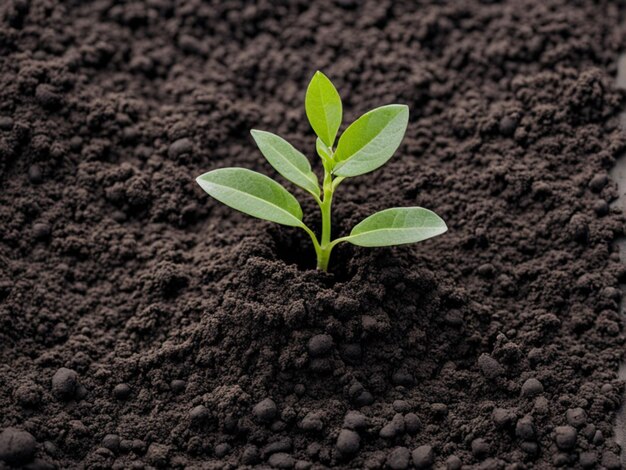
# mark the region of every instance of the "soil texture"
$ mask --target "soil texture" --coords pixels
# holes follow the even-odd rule
[[[619,304],[626,271],[612,242],[624,233],[624,215],[610,204],[618,190],[607,174],[626,145],[618,123],[625,95],[614,88],[615,62],[626,37],[619,6],[603,0],[417,1],[225,1],[173,0],[117,1],[4,0],[0,14],[0,468],[291,468],[430,468],[467,469],[622,468],[612,429],[624,386],[617,376],[625,339]],[[346,124],[373,107],[396,102],[410,105],[409,131],[396,156],[378,172],[344,182],[335,196],[333,228],[339,236],[369,214],[388,207],[418,205],[434,210],[448,222],[449,233],[420,244],[387,249],[336,248],[327,274],[314,270],[313,248],[304,232],[248,218],[209,199],[193,181],[198,174],[222,166],[242,166],[276,176],[255,147],[248,130],[254,127],[279,133],[313,158],[315,140],[304,114],[304,90],[317,68],[332,78],[343,98]],[[291,186],[303,204],[306,221],[320,227],[313,200]]]

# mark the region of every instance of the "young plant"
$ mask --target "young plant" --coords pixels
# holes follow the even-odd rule
[[[407,105],[392,104],[374,109],[361,116],[344,131],[335,146],[336,137],[342,121],[342,103],[339,94],[329,79],[318,70],[313,77],[306,92],[305,103],[306,114],[313,130],[317,134],[316,149],[325,170],[321,187],[308,159],[283,138],[266,131],[252,130],[251,134],[263,155],[274,169],[286,179],[309,193],[321,209],[322,226],[320,239],[303,221],[303,212],[296,198],[279,183],[262,174],[243,168],[225,168],[213,170],[198,177],[196,181],[210,196],[235,209],[252,216],[285,225],[301,228],[310,235],[317,257],[317,268],[326,271],[332,249],[342,241],[365,247],[380,247],[418,242],[444,233],[448,229],[443,220],[432,211],[419,207],[390,208],[371,215],[356,225],[348,236],[331,239],[331,209],[334,192],[344,179],[365,174],[377,169],[387,162],[399,146],[407,128],[409,113]]]

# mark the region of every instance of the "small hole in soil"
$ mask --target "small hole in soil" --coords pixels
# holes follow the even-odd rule
[[[276,257],[289,265],[295,265],[301,270],[315,269],[316,265],[316,260],[314,248],[311,241],[305,233],[300,233],[290,230],[271,229],[270,234],[274,242],[275,247]]]
[[[272,229],[268,232],[272,238],[274,243],[276,258],[284,262],[289,265],[294,265],[301,270],[312,270],[316,269],[316,257],[314,248],[310,239],[306,233],[298,233],[302,231],[294,231],[278,229]],[[352,278],[356,270],[356,266],[353,259],[356,254],[353,246],[346,244],[341,244],[332,251],[329,267],[329,271],[333,276],[333,282],[345,282]]]

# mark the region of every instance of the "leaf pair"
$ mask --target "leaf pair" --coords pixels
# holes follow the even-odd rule
[[[289,226],[304,227],[302,209],[297,200],[281,185],[265,175],[242,168],[223,168],[206,173],[197,179],[198,184],[209,194],[219,201],[237,210],[256,217]],[[418,242],[443,233],[447,230],[445,223],[433,212],[419,207],[387,209],[369,216],[353,228],[350,235],[341,239],[355,245],[367,247],[386,246]]]
[[[311,81],[307,90],[305,101],[306,114],[312,127],[323,145],[318,142],[317,149],[321,157],[331,160],[332,175],[343,177],[353,177],[371,172],[385,164],[399,147],[407,127],[409,114],[407,105],[394,104],[380,107],[366,113],[349,126],[341,136],[333,156],[332,150],[342,119],[342,104],[340,96],[332,83],[325,75],[318,71]]]

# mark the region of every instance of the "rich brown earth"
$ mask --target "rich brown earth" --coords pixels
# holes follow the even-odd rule
[[[280,468],[484,468],[621,468],[612,429],[624,384],[616,377],[625,341],[619,310],[619,283],[626,275],[612,242],[624,232],[624,216],[607,205],[618,193],[606,174],[625,147],[616,119],[625,99],[611,85],[618,51],[625,46],[621,11],[610,2],[543,0],[492,2],[289,1],[285,2],[150,0],[144,2],[7,0],[0,5],[0,445],[0,464],[32,468],[235,468],[259,463]],[[377,209],[416,204],[433,209],[449,223],[449,233],[418,245],[372,250],[344,246],[334,252],[330,275],[313,271],[312,248],[302,232],[248,218],[209,199],[193,182],[198,173],[233,164],[274,174],[254,146],[248,130],[255,127],[280,133],[313,157],[315,140],[303,113],[304,88],[316,68],[330,76],[343,96],[347,123],[372,107],[393,102],[407,103],[412,110],[407,138],[390,164],[375,173],[346,182],[337,193],[334,220],[337,235]],[[319,223],[313,203],[299,191],[308,220]]]

